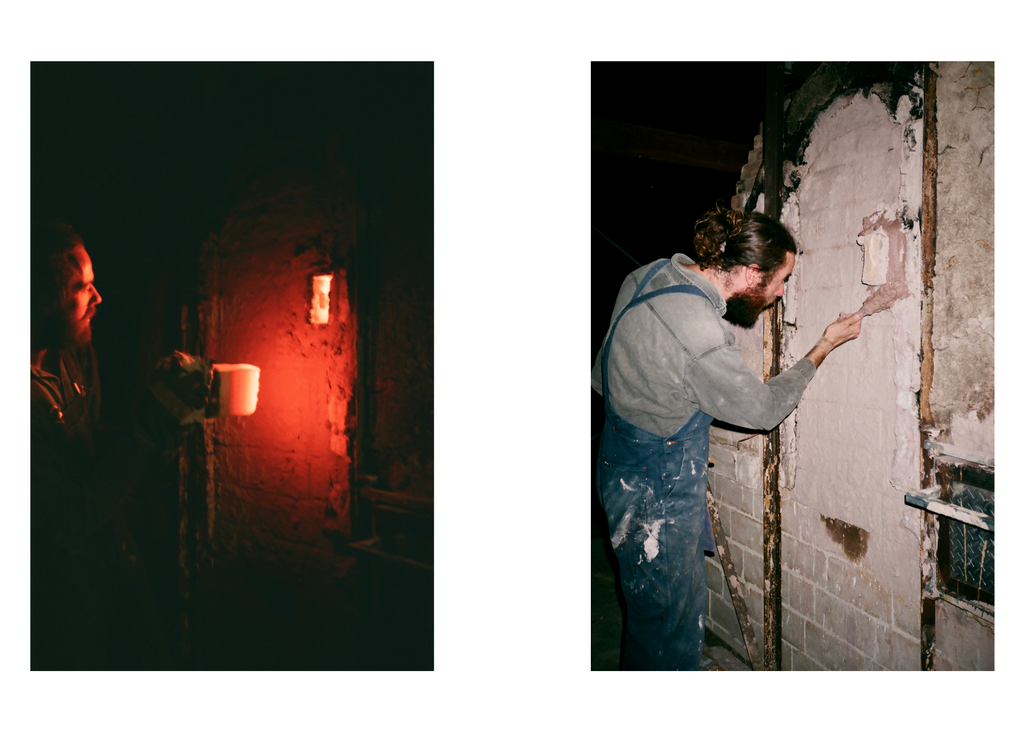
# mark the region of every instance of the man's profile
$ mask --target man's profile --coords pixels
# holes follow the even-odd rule
[[[170,662],[165,638],[154,615],[152,598],[122,512],[123,503],[149,469],[173,458],[191,427],[180,424],[154,399],[144,399],[125,430],[105,430],[100,424],[100,382],[95,349],[92,344],[92,323],[101,302],[91,259],[80,236],[67,224],[47,222],[33,225],[31,247],[31,668],[40,669],[168,668]],[[178,397],[196,408],[205,406],[209,377],[200,369],[191,380],[168,379]],[[168,361],[164,374],[175,373],[173,362]]]

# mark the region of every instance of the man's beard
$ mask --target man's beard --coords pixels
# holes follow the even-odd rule
[[[765,292],[766,287],[762,286],[758,289],[750,289],[744,292],[734,294],[726,300],[727,309],[724,317],[728,321],[744,328],[750,328],[755,325],[762,311],[773,303],[774,298],[767,298]]]
[[[91,323],[91,315],[75,322],[69,320],[65,323],[63,348],[68,349],[76,349],[81,348],[89,344],[92,338]]]
[[[64,349],[74,349],[81,348],[89,344],[92,338],[91,325],[90,321],[82,321],[68,328],[65,339]]]
[[[50,324],[46,329],[51,335],[48,340],[50,347],[55,349],[72,350],[84,347],[90,344],[92,339],[91,321],[95,314],[95,308],[88,310],[85,317],[74,320],[71,313],[66,310],[54,314],[49,318]]]
[[[71,314],[66,309],[58,307],[33,316],[31,323],[31,339],[33,349],[56,352],[60,350],[73,350],[89,345],[92,339],[91,321],[95,314],[95,308],[88,312],[86,318],[73,320]]]

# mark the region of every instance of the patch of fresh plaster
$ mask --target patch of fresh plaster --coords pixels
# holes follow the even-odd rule
[[[863,219],[863,227],[856,241],[864,248],[864,277],[871,277],[871,283],[865,280],[865,284],[881,284],[870,292],[861,307],[868,316],[890,308],[898,301],[911,295],[907,284],[905,255],[907,242],[901,221],[896,217],[881,211],[877,211]],[[871,261],[872,253],[876,256],[882,253],[882,242],[887,262]]]
[[[800,248],[800,215],[798,198],[795,191],[789,194],[783,204],[780,216],[780,220],[791,234],[797,243],[799,254]],[[797,326],[796,315],[799,309],[798,296],[799,288],[788,286],[784,289],[783,302],[783,321],[786,326]],[[799,280],[801,270],[802,256],[797,256],[791,279],[795,281]],[[784,360],[782,364],[784,369],[796,362],[788,363]],[[784,348],[783,359],[788,355]]]
[[[891,484],[901,492],[918,489],[920,482],[920,439],[918,394],[921,388],[920,363],[920,312],[918,299],[911,298],[896,303],[891,311],[894,319],[893,344],[896,367],[894,379],[897,390],[896,399],[895,429],[896,447],[893,456]]]

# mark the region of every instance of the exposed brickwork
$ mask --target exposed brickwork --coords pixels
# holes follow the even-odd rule
[[[761,166],[763,155],[763,122],[759,133],[754,139],[754,146],[748,155],[748,161],[741,170],[741,179],[736,185],[736,194],[731,201],[731,209],[736,210],[743,210],[746,204]]]
[[[351,442],[354,432],[348,409],[355,391],[355,316],[348,295],[345,264],[355,245],[356,211],[354,189],[342,168],[326,171],[301,170],[279,171],[255,178],[229,213],[216,240],[216,283],[209,283],[217,314],[206,335],[205,351],[217,362],[253,364],[261,368],[258,410],[247,418],[232,417],[207,423],[214,440],[213,486],[209,490],[213,523],[211,546],[225,560],[229,557],[259,558],[283,565],[295,564],[332,566],[339,564],[324,528],[347,532],[351,471]],[[327,327],[308,323],[312,274],[334,272],[330,301],[331,321]]]
[[[723,529],[730,538],[730,548],[737,575],[742,583],[748,612],[760,647],[763,648],[763,559],[761,551],[762,531],[757,511],[760,504],[760,484],[756,489],[750,485],[752,474],[751,466],[757,458],[757,452],[745,438],[749,436],[714,428],[710,451],[716,465],[709,471],[711,492],[717,502]],[[708,576],[716,578],[709,581],[709,597],[708,628],[731,644],[735,650],[745,656],[745,647],[728,588],[722,580],[722,571],[718,556],[706,560]],[[742,483],[736,478],[743,478],[748,482]]]

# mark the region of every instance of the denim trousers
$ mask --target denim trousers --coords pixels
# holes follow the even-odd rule
[[[711,418],[699,411],[680,431],[668,439],[651,435],[613,416],[607,420],[602,433],[597,475],[599,498],[609,522],[612,543],[620,571],[620,581],[626,604],[622,661],[622,670],[697,670],[702,655],[707,597],[703,538],[706,510],[708,428]]]

